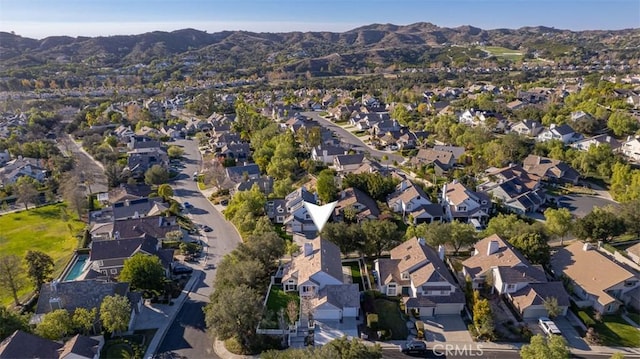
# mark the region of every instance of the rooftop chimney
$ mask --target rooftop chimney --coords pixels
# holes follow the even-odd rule
[[[497,252],[499,248],[499,244],[498,241],[493,240],[488,243],[487,253],[487,257],[488,256]]]
[[[444,261],[445,253],[445,247],[443,245],[439,245],[438,248],[438,255],[440,259],[440,260]]]
[[[308,242],[306,243],[304,243],[304,256],[308,256],[312,255],[313,251],[313,244]]]

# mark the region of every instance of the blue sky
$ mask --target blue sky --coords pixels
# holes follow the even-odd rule
[[[154,30],[169,31],[185,28],[192,28],[212,32],[226,30],[244,30],[260,32],[297,31],[344,31],[360,26],[373,23],[390,23],[402,25],[418,22],[429,22],[441,26],[453,27],[463,25],[471,25],[485,29],[510,28],[541,25],[571,30],[640,28],[640,0],[414,0],[181,0],[0,0],[0,31],[12,31],[22,36],[38,38],[55,35],[86,36],[104,36],[122,34],[136,34]]]

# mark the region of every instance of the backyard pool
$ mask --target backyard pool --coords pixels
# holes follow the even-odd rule
[[[89,257],[88,255],[77,255],[77,256],[73,265],[67,274],[64,278],[63,281],[72,281],[76,279],[83,271],[83,269]]]

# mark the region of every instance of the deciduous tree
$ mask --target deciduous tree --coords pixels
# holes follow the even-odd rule
[[[42,337],[53,340],[60,340],[65,336],[73,331],[73,326],[71,317],[66,309],[58,309],[44,315],[41,322],[36,326],[35,333]]]
[[[172,187],[168,184],[164,183],[164,184],[159,185],[157,191],[158,195],[162,197],[164,201],[168,201],[174,194]]]
[[[317,190],[319,199],[324,203],[328,203],[336,200],[339,191],[337,186],[335,182],[335,173],[331,170],[328,169],[321,171],[317,178],[316,188]]]
[[[169,158],[176,159],[182,157],[184,153],[184,151],[181,147],[173,145],[168,147],[167,152]]]
[[[521,359],[568,359],[570,355],[569,347],[563,337],[558,335],[552,335],[547,338],[541,334],[537,334],[531,338],[530,344],[523,346],[520,352]]]
[[[550,258],[550,246],[548,245],[547,238],[539,233],[523,233],[511,238],[510,243],[524,255],[528,259],[533,263],[538,264],[545,265],[549,264]]]
[[[152,185],[160,185],[166,183],[169,179],[169,173],[167,169],[161,166],[156,164],[147,170],[144,175],[145,183]]]
[[[575,227],[575,235],[579,238],[585,240],[600,241],[598,240],[606,241],[625,232],[624,221],[609,209],[604,209],[596,206],[591,212],[584,217],[577,220]]]
[[[74,328],[84,335],[88,335],[93,328],[97,317],[97,308],[92,308],[91,310],[81,307],[75,308],[72,318],[72,323]]]
[[[103,300],[100,307],[100,318],[104,329],[111,333],[116,333],[127,330],[131,315],[131,304],[127,298],[116,294],[113,296],[106,296]]]
[[[371,256],[375,255],[379,257],[383,251],[389,250],[396,246],[400,241],[401,235],[398,231],[397,225],[391,221],[367,220],[360,223],[361,229],[365,238],[364,251],[367,255]]]
[[[163,290],[166,278],[164,269],[158,257],[154,255],[147,255],[139,253],[125,260],[123,268],[118,278],[120,281],[130,283],[131,288],[135,290],[141,290],[147,293],[157,293]]]
[[[23,176],[17,179],[15,186],[16,188],[17,201],[24,204],[26,210],[28,210],[28,203],[36,203],[39,193],[37,189],[38,184],[35,180],[27,176]]]
[[[50,280],[54,269],[54,260],[48,255],[40,251],[33,251],[29,250],[25,256],[24,261],[27,267],[27,274],[33,281],[37,291],[39,291],[43,283]]]
[[[550,234],[556,237],[561,239],[561,246],[563,243],[564,237],[568,234],[572,226],[572,216],[567,208],[563,208],[557,209],[549,208],[543,212],[546,220],[545,227]]]
[[[7,288],[11,293],[14,299],[15,305],[19,307],[20,303],[17,292],[24,286],[23,268],[19,257],[14,255],[2,255],[0,258],[0,288]]]
[[[14,332],[18,330],[29,332],[30,328],[28,323],[29,319],[27,315],[21,315],[19,312],[10,310],[3,306],[0,306],[0,341],[4,340]]]

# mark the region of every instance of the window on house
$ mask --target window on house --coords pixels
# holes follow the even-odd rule
[[[277,216],[276,220],[279,224],[280,223],[284,221],[284,217],[282,216]]]
[[[277,212],[279,213],[283,213],[284,211],[282,208],[278,208]]]
[[[516,287],[516,285],[512,284],[508,284],[507,286],[507,290],[514,290]]]
[[[390,296],[395,296],[397,293],[396,288],[396,284],[389,284],[387,287],[387,295]]]
[[[409,280],[410,278],[409,274],[407,273],[409,272],[404,272],[401,274],[401,278],[404,280]]]
[[[458,209],[458,211],[465,211],[467,210],[466,206],[459,206]]]
[[[310,219],[310,215],[308,214],[306,214],[305,217],[305,219]]]
[[[117,269],[111,269],[110,272],[112,274],[117,274]]]

